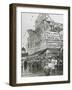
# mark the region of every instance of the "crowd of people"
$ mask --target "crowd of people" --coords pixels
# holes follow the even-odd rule
[[[44,73],[47,75],[57,75],[59,71],[60,74],[60,70],[62,73],[63,67],[63,61],[60,59],[58,59],[54,57],[50,58],[52,59],[48,59],[48,61],[44,67]]]
[[[48,55],[46,56],[45,54],[41,54],[43,55],[39,55],[34,57],[25,58],[27,59],[23,60],[22,65],[22,72],[27,71],[29,74],[29,72],[32,73],[39,73],[37,72],[41,73],[45,73],[42,75],[48,75],[46,76],[51,75],[62,75],[63,73],[63,58],[61,54],[58,56],[55,55],[55,56],[50,55],[52,56]]]

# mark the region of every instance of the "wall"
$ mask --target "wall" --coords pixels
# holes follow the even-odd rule
[[[21,87],[13,87],[9,86],[8,81],[9,83],[9,4],[12,3],[29,3],[46,4],[51,5],[55,5],[59,6],[57,5],[72,6],[72,0],[0,0],[0,90],[45,90],[43,89],[48,90],[65,90],[63,89],[68,90],[72,90],[72,82],[70,84],[64,84],[50,85],[35,86]],[[71,6],[71,11],[72,11],[72,7]],[[71,13],[71,18],[72,16],[72,12]],[[71,77],[71,82],[72,80],[72,79]],[[71,32],[72,35],[72,30]],[[72,76],[72,71],[71,74]],[[72,29],[72,25],[71,28]],[[72,39],[72,36],[71,37]],[[72,48],[71,49],[72,51]],[[72,62],[71,63],[72,65]],[[72,69],[72,66],[71,67]]]

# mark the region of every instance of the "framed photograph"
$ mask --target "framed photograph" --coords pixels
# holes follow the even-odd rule
[[[13,86],[18,86],[37,85],[52,84],[65,83],[69,83],[70,81],[70,7],[62,6],[57,6],[43,5],[25,4],[10,4],[10,85]]]

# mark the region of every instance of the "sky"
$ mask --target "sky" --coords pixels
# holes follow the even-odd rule
[[[22,47],[25,47],[26,49],[27,43],[27,39],[29,35],[28,35],[27,31],[28,29],[32,29],[35,30],[35,22],[39,14],[37,13],[22,13],[21,16],[22,20],[21,18],[22,22],[21,20],[22,24],[21,22],[22,30],[22,40],[21,44],[22,42]],[[63,15],[55,14],[49,14],[49,15],[51,18],[52,19],[56,22],[64,24],[63,23]]]

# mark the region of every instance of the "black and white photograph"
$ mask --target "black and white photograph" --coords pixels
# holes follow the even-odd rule
[[[22,34],[21,39],[21,77],[26,77],[43,76],[50,76],[63,75],[63,14],[51,13],[28,13],[22,12],[21,15],[21,36]]]

